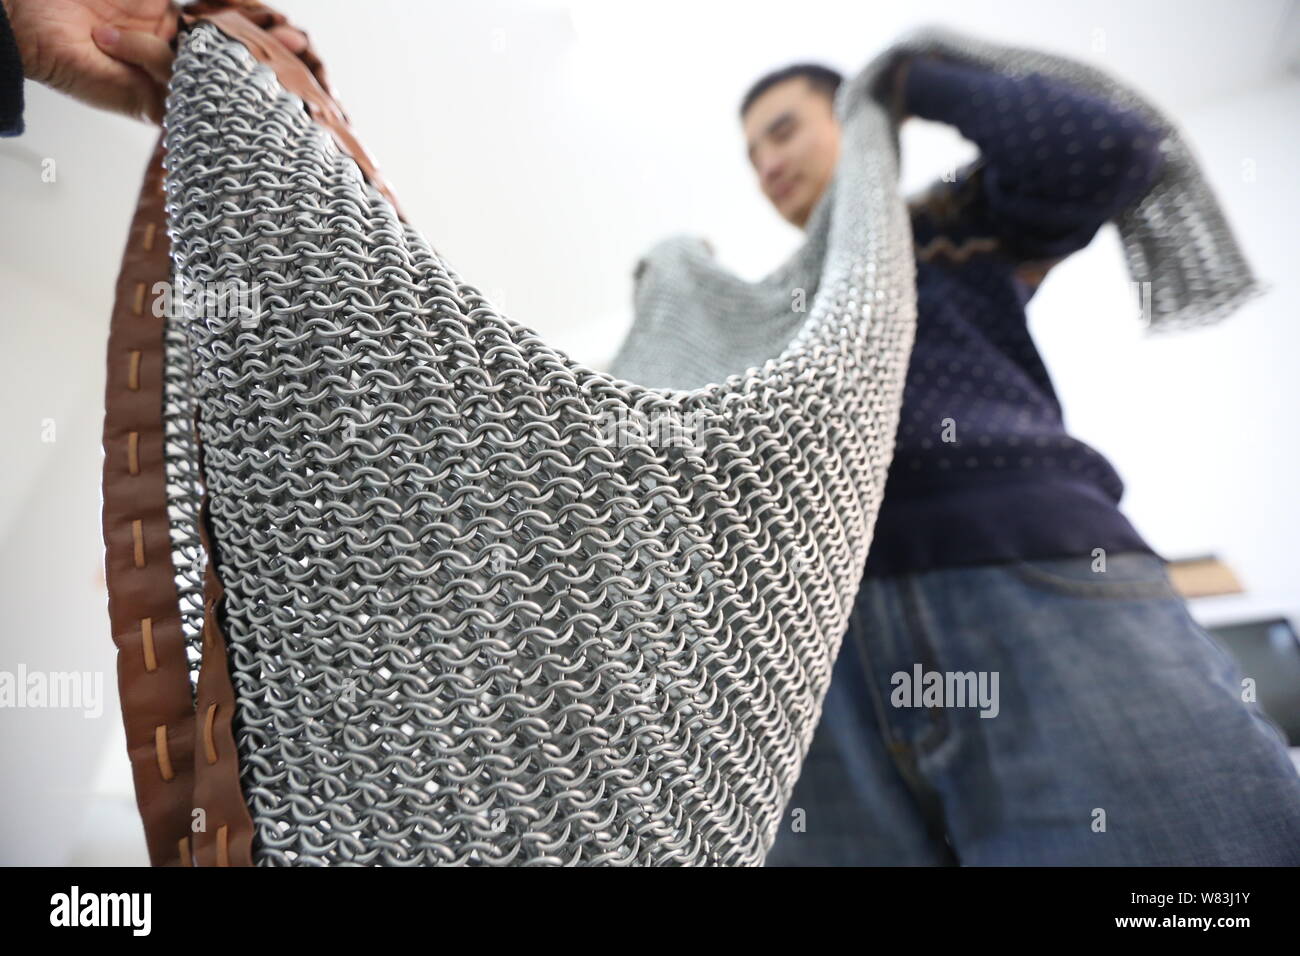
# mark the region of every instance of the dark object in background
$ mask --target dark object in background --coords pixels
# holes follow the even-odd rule
[[[1209,632],[1236,658],[1244,676],[1255,680],[1259,703],[1266,714],[1284,730],[1291,746],[1300,746],[1300,639],[1290,621],[1280,617],[1207,628]]]

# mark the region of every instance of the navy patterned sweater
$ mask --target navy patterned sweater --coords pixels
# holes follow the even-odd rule
[[[1054,387],[1027,330],[1025,307],[1049,267],[1090,242],[1101,225],[1138,199],[1156,179],[1163,159],[1156,133],[1134,114],[1041,73],[1015,78],[933,57],[910,59],[899,92],[906,114],[953,125],[979,148],[980,156],[910,205],[917,258],[918,325],[907,377],[895,453],[866,569],[869,576],[982,563],[1124,551],[1152,551],[1117,507],[1124,487],[1114,468],[1096,451],[1067,433]]]

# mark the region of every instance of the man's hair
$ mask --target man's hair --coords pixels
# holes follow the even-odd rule
[[[768,73],[753,84],[743,98],[740,109],[740,115],[743,119],[749,108],[755,100],[774,85],[796,77],[805,77],[816,92],[824,94],[833,105],[835,95],[843,79],[842,74],[832,68],[813,63],[797,63]]]

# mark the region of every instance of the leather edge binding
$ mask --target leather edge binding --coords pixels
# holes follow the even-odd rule
[[[121,709],[137,801],[152,865],[189,865],[180,850],[189,832],[193,782],[194,712],[185,639],[182,629],[167,506],[163,389],[165,316],[156,316],[151,305],[154,283],[170,281],[169,244],[165,228],[161,137],[149,162],[117,280],[108,341],[105,402],[102,524],[110,625],[115,645]]]

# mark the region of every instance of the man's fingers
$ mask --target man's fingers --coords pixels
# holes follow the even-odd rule
[[[155,84],[147,84],[147,89],[141,91],[141,101],[140,114],[155,124],[161,126],[165,115],[165,94],[161,88]]]
[[[174,54],[166,40],[152,34],[138,31],[123,31],[111,26],[96,26],[93,32],[93,37],[98,47],[106,54],[122,62],[142,68],[155,82],[165,85],[170,78]]]
[[[139,70],[130,69],[124,79],[110,87],[101,89],[100,105],[136,119],[148,120],[160,126],[164,116],[165,88]]]

